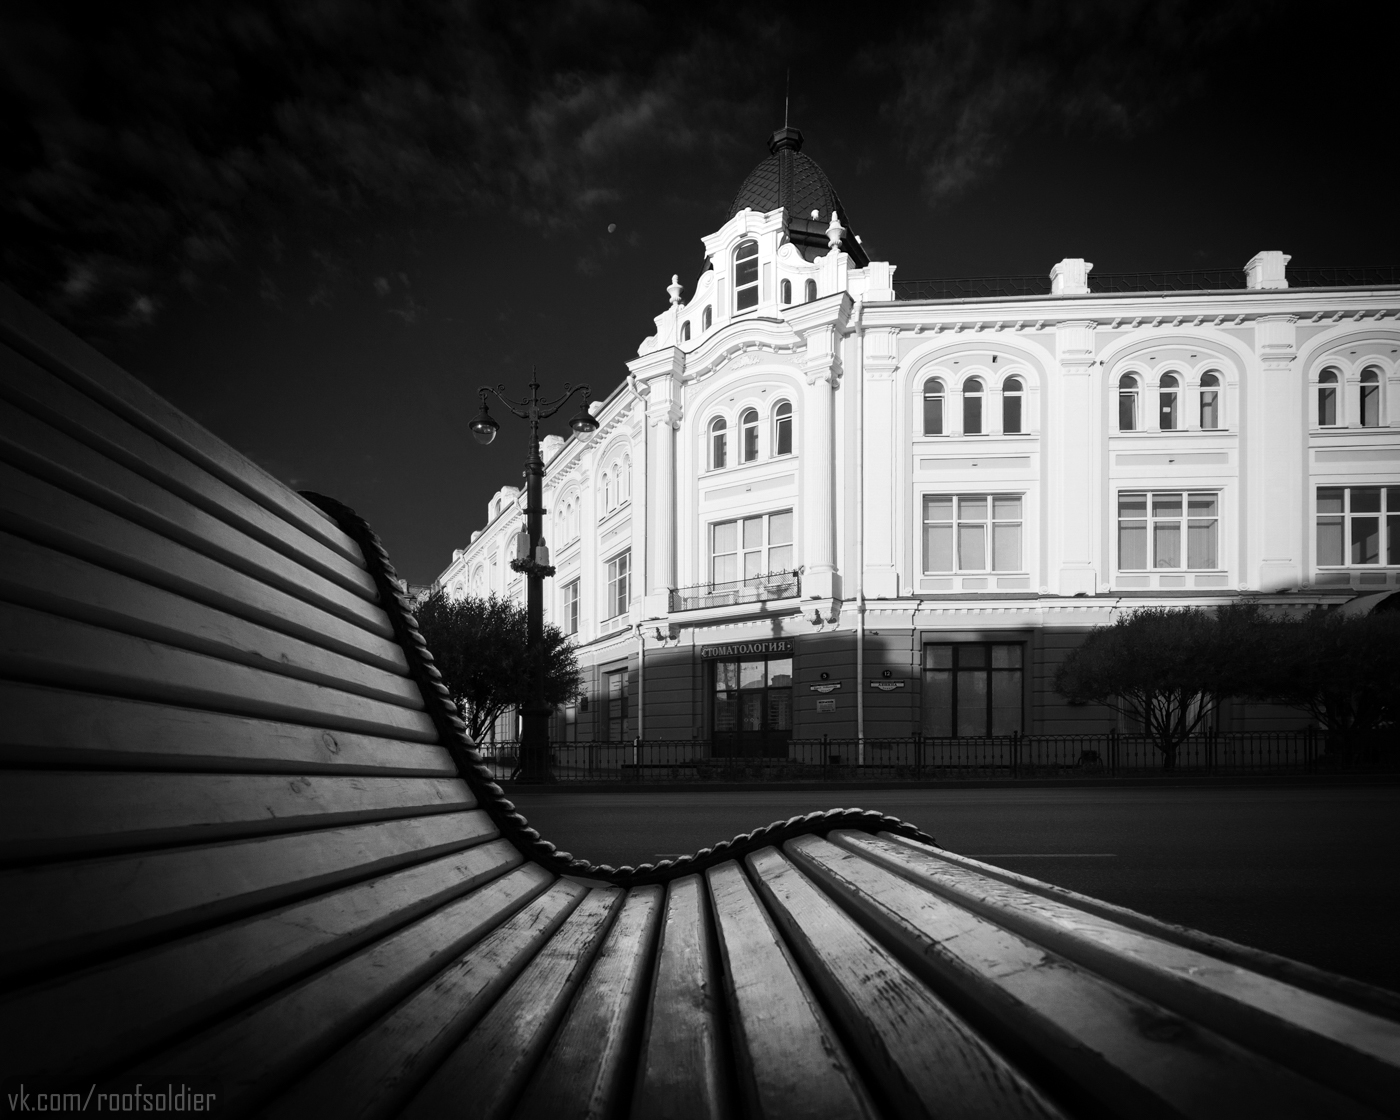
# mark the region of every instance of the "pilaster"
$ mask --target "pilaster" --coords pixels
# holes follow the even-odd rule
[[[1297,587],[1303,582],[1306,568],[1306,536],[1300,515],[1306,504],[1300,491],[1305,479],[1306,429],[1303,414],[1305,399],[1297,362],[1297,317],[1283,315],[1262,317],[1256,321],[1255,345],[1256,377],[1246,380],[1243,448],[1246,523],[1241,534],[1241,587],[1268,592]]]
[[[1095,594],[1099,588],[1100,575],[1096,561],[1103,513],[1101,468],[1103,438],[1101,388],[1096,361],[1095,324],[1091,321],[1060,323],[1056,329],[1056,365],[1049,402],[1050,421],[1046,428],[1055,434],[1054,445],[1047,448],[1048,502],[1047,518],[1051,547],[1052,590],[1062,595]]]

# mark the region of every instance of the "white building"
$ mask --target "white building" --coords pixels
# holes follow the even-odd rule
[[[558,736],[582,741],[699,738],[717,753],[782,753],[787,739],[1103,730],[1102,714],[1067,707],[1048,685],[1062,650],[1126,605],[1220,603],[1247,595],[1310,606],[1400,584],[1400,278],[1288,273],[1286,254],[1260,251],[1239,274],[1091,278],[1092,263],[1064,259],[1042,280],[894,282],[894,264],[868,260],[829,182],[787,128],[744,184],[723,227],[703,239],[708,265],[689,296],[673,278],[669,304],[597,415],[602,427],[592,438],[547,441],[546,532],[558,573],[546,586],[546,616],[577,637],[589,703],[562,715]],[[508,564],[524,496],[507,486],[492,499],[490,520],[438,579],[453,593],[524,593]]]

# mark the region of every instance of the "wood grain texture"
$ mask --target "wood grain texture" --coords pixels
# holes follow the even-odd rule
[[[5,347],[0,347],[0,395],[30,414],[235,527],[323,576],[352,589],[363,587],[364,560],[351,558],[310,536],[303,528],[266,508],[151,435],[140,430],[92,398]]]
[[[331,579],[316,572],[54,428],[0,398],[0,459],[126,518],[216,558],[259,579],[331,608],[351,595],[371,604],[379,599],[370,573],[350,564],[345,578]]]
[[[243,1114],[257,1107],[448,966],[482,938],[547,889],[555,877],[529,863],[422,918],[183,1044],[140,1063],[134,1072],[144,1078],[185,1077],[222,1085],[230,1114]]]
[[[665,913],[639,1057],[637,1079],[630,1110],[631,1120],[726,1120],[735,1113],[724,1018],[723,987],[712,920],[704,887],[698,874],[668,883]]]
[[[26,922],[0,924],[0,973],[10,975],[161,934],[173,936],[183,928],[233,917],[327,889],[351,879],[371,876],[494,838],[497,830],[483,811],[473,810],[283,835],[0,871],[0,895]]]
[[[298,724],[231,715],[147,701],[125,699],[46,686],[0,681],[0,760],[12,765],[227,771],[231,772],[330,773],[418,776],[455,776],[456,769],[447,750],[435,743],[413,742]]]
[[[196,544],[181,543],[6,462],[0,462],[0,526],[20,536],[213,606],[387,668],[403,669],[403,653],[393,641],[393,628],[384,609],[338,588],[330,606],[308,601],[297,588],[281,589],[201,552]]]
[[[0,531],[0,597],[15,603],[109,629],[398,704],[417,707],[422,698],[418,688],[405,671],[389,671],[184,596]]]
[[[622,901],[623,892],[615,887],[590,890],[561,927],[541,948],[505,993],[450,1054],[401,1114],[407,1120],[454,1115],[483,1120],[499,1120],[509,1115],[605,937]]]
[[[1078,1092],[1098,1106],[1122,1115],[1230,1118],[1248,1114],[1276,1117],[1371,1116],[1371,1110],[1251,1053],[1236,1044],[1094,974],[846,848],[815,836],[788,842],[784,849],[801,869],[856,914],[907,965],[974,1026],[1002,1048],[1036,1060],[1043,1076],[1062,1080],[1055,1091]]]
[[[585,980],[539,1066],[529,1080],[517,1110],[518,1115],[549,1117],[559,1120],[604,1120],[618,1114],[627,1087],[623,1078],[631,1072],[652,969],[652,957],[664,900],[661,886],[643,886],[630,891]]]
[[[795,1120],[847,1120],[878,1115],[853,1063],[739,865],[729,861],[705,872],[713,903],[738,1069],[739,1087],[747,1098],[750,1115]]]
[[[360,553],[352,540],[315,507],[169,403],[144,384],[7,289],[0,286],[0,341],[20,354],[33,361],[215,475],[348,558],[357,561]]]
[[[180,1035],[327,963],[518,867],[524,860],[512,844],[499,839],[171,942],[10,996],[0,1002],[0,1036],[7,1039],[6,1059],[11,1068],[64,1077],[110,1068],[156,1046],[172,1044]]]
[[[437,729],[421,705],[394,704],[254,668],[0,601],[0,673],[14,679],[223,711],[235,714],[316,724],[324,727],[435,743]]]
[[[394,777],[182,774],[49,771],[9,772],[0,786],[0,860],[70,857],[114,848],[205,843],[237,837],[474,808],[475,799],[461,778],[398,778]]]
[[[909,1118],[954,1116],[991,1120],[1058,1117],[1062,1113],[892,955],[827,898],[778,851],[769,847],[746,857],[761,894],[790,947],[862,1061],[869,1082],[897,1116]]]
[[[344,1120],[368,1120],[394,1114],[480,1019],[541,948],[553,936],[587,893],[587,889],[561,879],[447,968],[273,1102],[266,1111],[267,1120],[330,1114]]]

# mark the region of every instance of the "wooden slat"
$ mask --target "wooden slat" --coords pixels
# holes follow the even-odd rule
[[[604,938],[622,900],[623,892],[613,887],[591,890],[503,995],[452,1052],[401,1114],[407,1120],[439,1117],[463,1111],[480,1120],[495,1120],[508,1116]]]
[[[447,750],[436,743],[413,742],[261,719],[0,680],[0,759],[9,764],[157,769],[317,773],[390,774],[408,776],[455,775],[456,768]]]
[[[630,1114],[633,1120],[725,1120],[735,1114],[723,1021],[723,993],[710,911],[698,874],[668,883],[665,915],[640,1054],[638,1075]]]
[[[512,870],[523,862],[520,853],[508,841],[498,839],[323,895],[175,941],[51,983],[23,990],[0,1003],[0,1036],[7,1039],[6,1059],[13,1068],[56,1077],[67,1077],[115,1067],[156,1046],[170,1044],[195,1027],[319,967]]]
[[[264,1115],[270,1120],[281,1116],[291,1120],[310,1115],[333,1115],[343,1120],[367,1120],[394,1114],[480,1019],[571,914],[587,892],[585,888],[562,879],[367,1030],[339,1049],[325,1062],[273,1102]]]
[[[18,869],[0,873],[0,896],[13,913],[26,915],[26,921],[0,924],[0,973],[13,974],[74,957],[244,913],[323,890],[350,879],[371,876],[494,838],[497,831],[483,811],[473,810],[238,841]]]
[[[382,607],[337,589],[334,611],[306,600],[297,588],[282,590],[142,525],[8,463],[0,462],[0,524],[15,534],[253,620],[390,668],[401,662],[402,655],[392,641],[393,628]]]
[[[746,857],[761,893],[791,948],[863,1061],[868,1078],[896,1115],[906,1118],[955,1116],[990,1120],[1057,1117],[1062,1114],[919,980],[825,896],[773,847]]]
[[[8,773],[0,785],[0,859],[7,861],[92,854],[103,849],[202,843],[239,837],[402,816],[413,816],[474,808],[476,801],[461,778],[416,778],[337,776],[243,775],[25,771]]]
[[[119,463],[333,581],[352,588],[363,586],[364,561],[346,557],[214,476],[162,442],[140,430],[88,396],[10,350],[0,346],[0,393],[16,406]]]
[[[347,566],[356,575],[333,579],[319,574],[114,461],[7,402],[0,399],[0,458],[90,501],[268,582],[335,611],[348,595],[369,602],[377,602],[377,592],[371,575],[355,566]]]
[[[395,703],[418,701],[418,687],[402,672],[395,673],[243,619],[238,616],[0,531],[0,596],[12,602],[126,633]]]
[[[221,1085],[231,1112],[244,1113],[277,1092],[452,963],[456,958],[548,888],[554,877],[535,864],[527,864],[347,958],[190,1041],[143,1062],[131,1074],[146,1078],[180,1077]]]
[[[739,866],[729,861],[705,872],[714,906],[741,1091],[747,1096],[750,1115],[794,1120],[848,1120],[855,1117],[875,1117],[877,1113],[848,1054]]]
[[[850,832],[839,835],[838,843],[928,886],[959,904],[1060,953],[1082,965],[1295,1070],[1382,1108],[1400,1099],[1400,1025],[1189,949],[1184,948],[939,858],[929,847]]]
[[[287,720],[427,742],[438,738],[431,718],[405,696],[401,706],[223,660],[0,601],[0,675],[51,685],[66,686],[260,717]]]
[[[350,559],[359,558],[355,544],[320,511],[88,345],[0,285],[0,340],[61,378],[223,480]]]
[[[1371,1110],[1244,1050],[1236,1044],[1094,974],[847,849],[815,836],[785,843],[784,849],[799,867],[861,918],[901,960],[997,1045],[1035,1063],[1038,1078],[1063,1079],[1055,1091],[1082,1094],[1092,1106],[1127,1116],[1171,1116],[1231,1120],[1240,1116],[1301,1117],[1373,1116]]]
[[[656,934],[663,905],[663,888],[654,886],[632,889],[566,1017],[538,1068],[529,1078],[516,1112],[523,1116],[545,1116],[562,1120],[604,1120],[619,1113],[645,1007]]]

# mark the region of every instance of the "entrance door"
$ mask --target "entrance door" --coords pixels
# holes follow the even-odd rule
[[[787,758],[792,726],[792,658],[777,659],[729,660],[713,662],[712,717],[712,753],[717,756]]]

